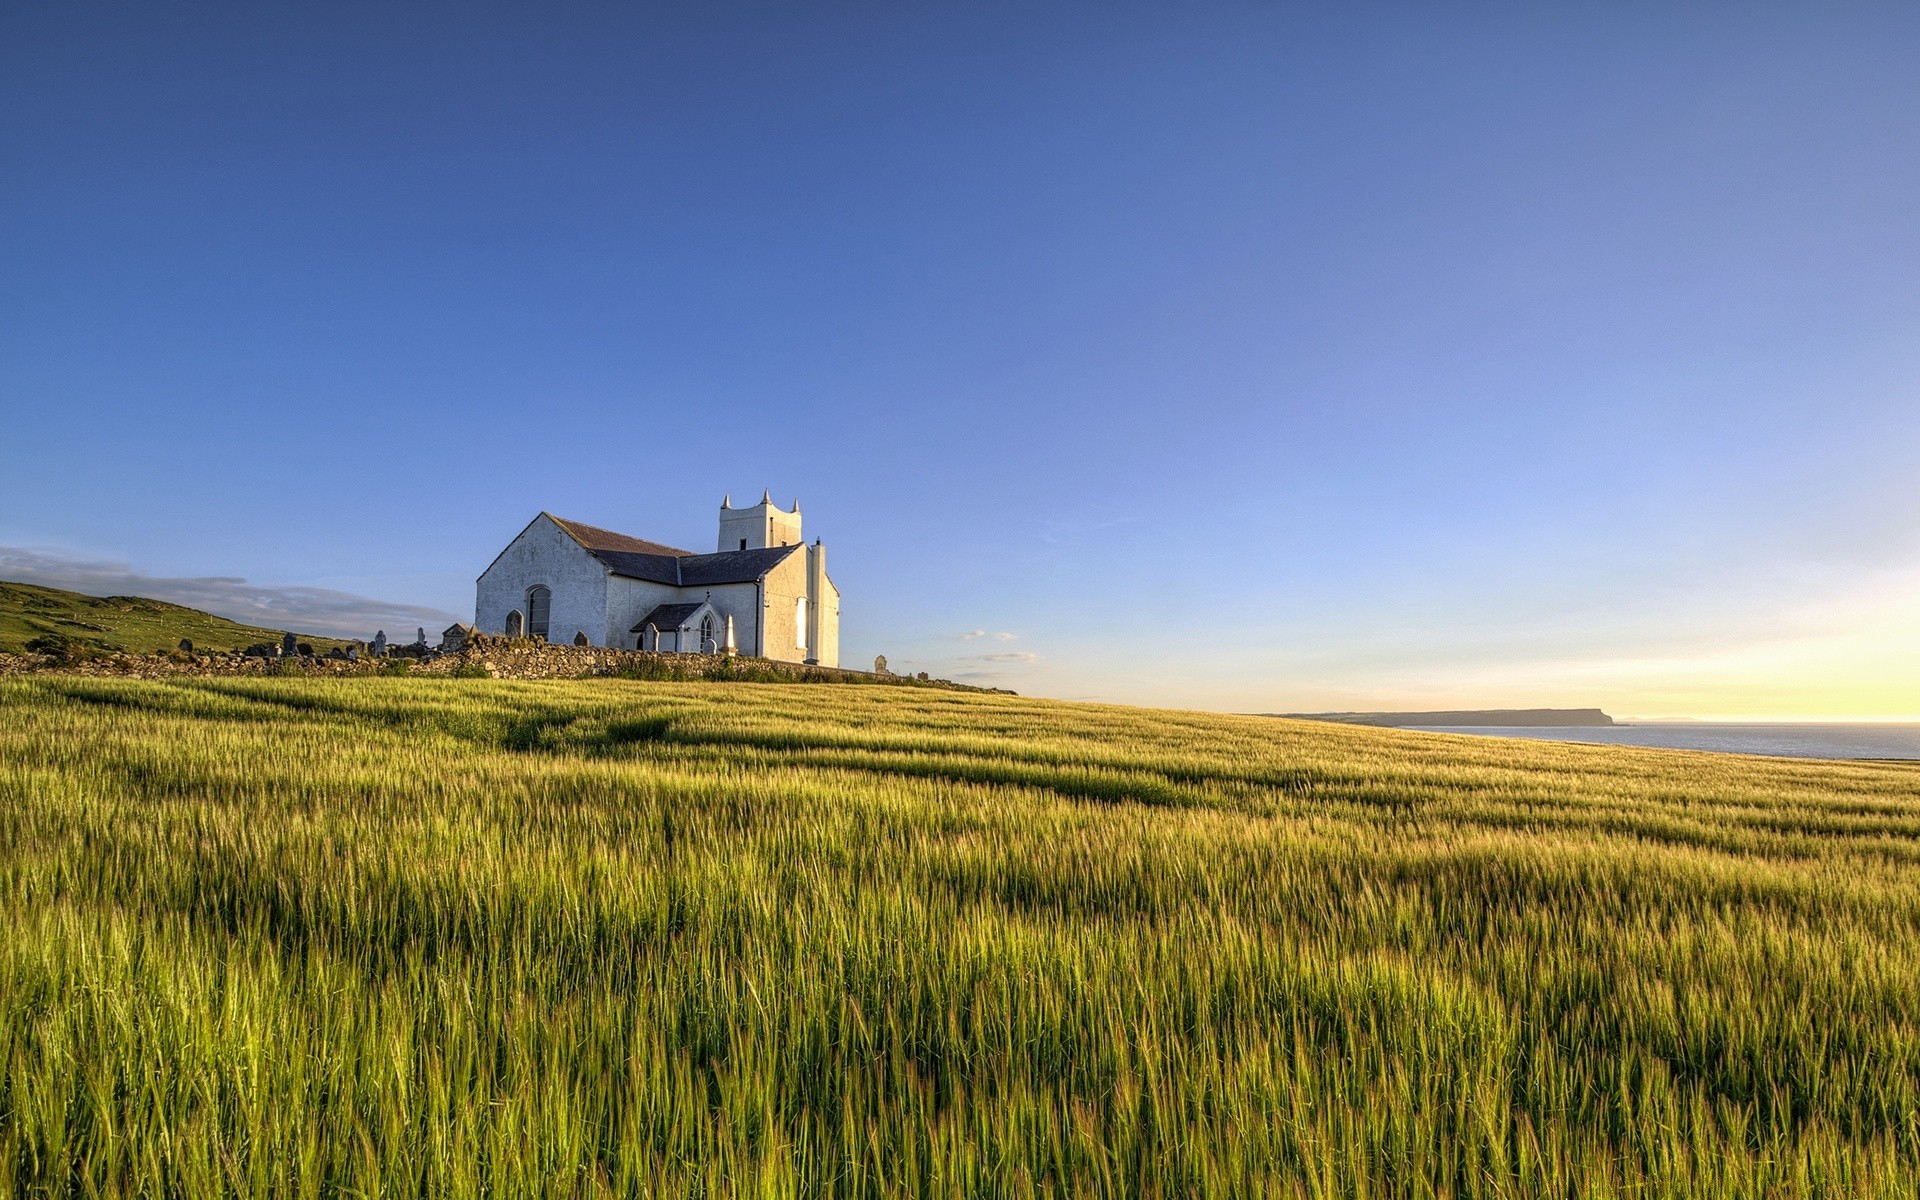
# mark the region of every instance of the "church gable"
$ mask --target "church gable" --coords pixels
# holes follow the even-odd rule
[[[596,642],[604,640],[606,621],[606,569],[548,514],[542,513],[518,534],[480,576],[476,586],[475,627],[489,633],[542,638],[555,642],[570,642],[579,632]]]
[[[636,639],[636,648],[667,652],[730,653],[735,649],[734,634],[731,618],[718,610],[711,600],[658,605],[633,626],[630,632]]]

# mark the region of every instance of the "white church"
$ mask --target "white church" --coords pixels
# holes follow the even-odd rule
[[[720,507],[717,552],[699,554],[541,513],[509,543],[477,580],[475,628],[483,633],[649,651],[739,654],[838,667],[839,591],[826,574],[824,544],[803,542],[799,501],[784,512],[765,493],[760,504],[734,509],[729,496]]]

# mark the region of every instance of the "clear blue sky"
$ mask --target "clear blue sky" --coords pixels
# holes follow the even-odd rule
[[[798,497],[845,594],[844,651],[1045,694],[1234,709],[1601,703],[1623,714],[1920,716],[1920,9],[1912,5],[1217,5],[561,5],[10,5],[0,16],[0,538],[15,576],[175,587],[333,598],[353,623],[352,596],[470,616],[473,576],[539,510],[706,550],[720,495]]]

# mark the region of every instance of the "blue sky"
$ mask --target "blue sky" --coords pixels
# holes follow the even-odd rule
[[[471,613],[473,576],[539,510],[704,550],[721,495],[798,497],[845,594],[844,654],[1043,694],[1240,710],[1566,704],[1640,715],[1920,716],[1920,99],[1920,10],[1911,6],[863,5],[779,6],[12,6],[0,19],[0,575],[263,604],[278,595],[322,633]]]

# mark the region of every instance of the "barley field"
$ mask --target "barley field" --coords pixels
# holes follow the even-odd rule
[[[1920,769],[1518,742],[921,690],[795,685],[386,679],[133,681],[40,676],[0,681],[0,1194],[35,1196],[1279,1197],[1913,1197],[1920,1182]]]

